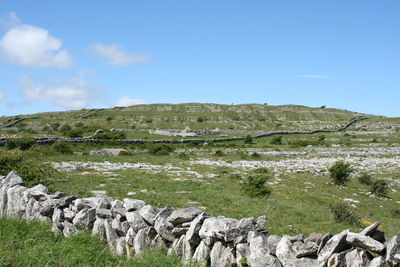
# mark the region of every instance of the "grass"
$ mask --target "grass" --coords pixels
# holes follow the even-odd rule
[[[165,155],[154,155],[148,145],[129,145],[112,142],[101,144],[69,144],[67,152],[79,152],[83,154],[61,153],[65,149],[52,146],[34,146],[23,153],[33,150],[46,155],[50,162],[85,162],[144,163],[163,166],[169,165],[180,168],[172,170],[160,169],[124,169],[108,172],[83,169],[66,172],[57,179],[50,179],[50,191],[62,191],[82,197],[92,196],[91,190],[106,190],[108,196],[119,199],[128,197],[141,199],[154,206],[163,207],[167,205],[177,208],[196,206],[215,216],[222,215],[235,218],[267,216],[266,228],[270,234],[285,235],[308,234],[312,232],[329,232],[336,233],[348,228],[357,232],[373,221],[380,221],[382,230],[390,237],[399,233],[398,222],[400,211],[400,170],[391,166],[381,170],[368,172],[375,179],[390,178],[387,197],[366,193],[371,192],[371,185],[359,183],[357,170],[345,186],[333,185],[327,171],[323,174],[281,172],[280,176],[274,177],[274,170],[270,169],[271,177],[267,182],[272,191],[269,197],[249,197],[241,190],[243,181],[251,172],[250,168],[223,166],[238,161],[246,161],[256,163],[313,158],[325,159],[335,157],[342,159],[347,156],[362,161],[368,157],[383,158],[394,158],[398,155],[395,150],[400,148],[400,118],[386,118],[368,115],[371,119],[357,123],[344,132],[312,135],[284,135],[278,143],[275,137],[256,138],[246,144],[242,141],[223,143],[172,145]],[[182,137],[172,137],[150,134],[148,130],[163,129],[183,129],[188,126],[194,130],[212,129],[254,131],[305,131],[319,129],[336,129],[361,114],[341,110],[313,108],[289,105],[284,106],[195,104],[193,103],[176,105],[160,104],[135,106],[103,110],[84,110],[35,114],[36,119],[25,120],[14,129],[0,131],[2,135],[13,134],[30,137],[45,136],[62,136],[60,129],[63,124],[85,129],[84,135],[93,133],[95,129],[107,130],[114,128],[136,129],[127,133],[128,139],[182,139]],[[172,267],[180,263],[177,258],[163,258],[163,252],[153,251],[127,262],[125,258],[113,257],[104,244],[86,234],[64,240],[54,236],[49,232],[50,226],[32,223],[14,222],[2,219],[0,223],[2,237],[7,235],[6,240],[0,239],[0,261],[12,266],[12,260],[31,266],[59,265],[74,266],[77,261],[71,251],[80,250],[88,251],[80,266],[98,261],[98,265],[158,266],[163,260]],[[345,203],[344,198],[360,201],[347,208],[360,220],[360,225],[335,219],[336,214],[329,208],[336,203]],[[103,148],[124,148],[128,150],[127,155],[113,156],[89,155],[89,151]],[[206,159],[222,165],[193,164],[193,161]],[[380,151],[392,150],[391,154],[363,155],[375,150]],[[58,130],[40,128],[61,121]],[[245,132],[225,132],[226,136],[247,136]],[[215,138],[219,135],[208,135],[203,138]],[[40,249],[46,252],[41,260]],[[128,192],[136,192],[135,196],[128,196]],[[63,261],[62,254],[70,255]],[[5,116],[0,122],[10,118]],[[339,152],[332,156],[329,152]],[[23,259],[29,256],[29,261]]]
[[[13,266],[100,266],[141,266],[150,267],[183,266],[177,256],[167,256],[165,252],[156,250],[147,252],[140,256],[128,258],[124,256],[113,256],[110,252],[107,244],[86,232],[83,232],[70,238],[66,238],[54,235],[50,230],[50,224],[30,221],[15,220],[0,218],[0,266],[4,267]]]

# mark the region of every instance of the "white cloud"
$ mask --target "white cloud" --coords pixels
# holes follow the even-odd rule
[[[329,75],[313,74],[305,74],[301,75],[297,75],[297,77],[302,78],[318,79],[331,78],[332,78],[334,77]]]
[[[5,98],[5,94],[2,92],[0,92],[0,100],[3,100]]]
[[[22,76],[19,80],[19,85],[24,89],[23,94],[25,98],[30,99],[35,99],[46,100],[58,106],[66,108],[79,109],[87,106],[90,102],[96,98],[96,94],[98,94],[97,89],[83,78],[71,78],[66,81],[62,82],[55,80],[49,85],[37,85],[31,80],[27,76]]]
[[[69,67],[72,63],[67,50],[61,49],[62,45],[62,41],[59,39],[50,35],[48,31],[42,28],[24,24],[20,24],[19,19],[14,13],[10,13],[12,25],[0,40],[0,60],[3,61],[15,64],[30,66],[45,67]]]
[[[117,101],[116,106],[123,107],[134,105],[147,104],[147,102],[145,100],[141,99],[132,98],[126,95],[125,95]]]
[[[122,48],[117,44],[111,44],[109,45],[100,43],[96,43],[96,44],[92,46],[93,51],[99,55],[107,59],[107,64],[117,66],[125,66],[133,63],[146,62],[150,60],[150,56],[145,54],[139,53],[130,53],[122,50]]]
[[[0,25],[4,28],[8,29],[12,27],[21,23],[21,21],[19,17],[14,13],[16,12],[9,12],[4,18],[0,18]]]

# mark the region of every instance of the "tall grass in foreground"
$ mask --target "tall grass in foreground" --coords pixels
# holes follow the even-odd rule
[[[125,256],[118,257],[111,254],[105,241],[101,241],[96,237],[92,237],[88,232],[83,232],[70,238],[66,238],[59,236],[55,236],[50,230],[50,224],[37,222],[0,218],[0,267],[11,266],[80,266],[142,266],[147,267],[182,266],[179,258],[175,256],[167,256],[164,251],[155,250],[147,252],[137,257],[133,257],[128,260]]]

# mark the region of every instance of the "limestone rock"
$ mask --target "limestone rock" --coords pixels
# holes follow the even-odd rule
[[[176,225],[191,221],[201,213],[202,213],[202,210],[198,208],[192,207],[189,208],[179,209],[171,213],[171,215],[166,219],[175,226]]]
[[[56,224],[57,225],[62,224],[60,223],[64,221],[64,213],[62,209],[58,208],[55,208],[52,217],[52,222]]]
[[[74,218],[73,220],[73,224],[79,228],[80,227],[88,229],[91,229],[96,218],[96,210],[95,208],[91,208],[89,209],[84,209],[78,212]]]
[[[77,233],[77,229],[75,225],[67,221],[65,221],[62,223],[61,224],[63,228],[63,235],[66,237],[70,237],[76,233]]]
[[[226,233],[231,230],[236,228],[238,221],[235,219],[230,218],[226,218],[222,216],[218,216],[220,217],[213,217],[205,219],[199,232],[199,236],[203,239],[206,239],[206,244],[209,245],[213,242],[214,239],[222,239],[224,238]]]
[[[369,236],[378,228],[380,224],[379,222],[376,222],[363,229],[360,233],[362,235]]]
[[[216,242],[215,242],[212,249],[210,253],[210,266],[213,267],[219,267],[219,261],[222,255],[222,252],[224,249],[225,248],[220,241]]]
[[[310,258],[295,258],[295,252],[292,246],[291,240],[289,236],[283,236],[279,243],[278,244],[276,252],[277,257],[282,265],[285,267],[309,267],[318,266],[318,261]]]
[[[209,215],[205,213],[201,213],[192,221],[189,228],[186,233],[186,237],[189,242],[194,245],[196,245],[200,243],[199,231],[200,231],[203,221],[207,218],[209,218]]]
[[[154,223],[154,227],[155,229],[158,233],[161,236],[165,239],[172,242],[174,240],[174,236],[172,233],[173,229],[174,229],[173,225],[169,222],[168,222],[166,218],[162,216],[157,216]]]
[[[322,236],[319,244],[318,253],[319,254],[322,249],[325,245],[333,236],[331,233],[327,233]]]
[[[329,258],[335,253],[340,252],[349,247],[346,243],[346,238],[349,230],[345,230],[340,233],[336,235],[329,239],[325,245],[321,250],[318,255],[318,263],[320,266],[324,266]]]
[[[150,245],[151,241],[156,235],[154,228],[150,227],[142,229],[141,229],[138,231],[136,236],[134,240],[134,246],[136,254],[139,254],[144,252]]]
[[[167,247],[166,243],[165,243],[163,238],[158,234],[157,234],[155,238],[151,241],[151,247],[156,249],[163,250],[167,250],[168,247]]]
[[[185,264],[189,264],[192,259],[193,255],[193,251],[191,245],[187,240],[185,237],[182,242],[182,262]]]
[[[347,266],[358,267],[362,267],[367,266],[367,265],[369,262],[366,252],[367,251],[360,251],[356,249],[347,253],[345,257],[346,259],[346,264]]]
[[[349,232],[347,235],[346,240],[347,243],[353,246],[359,247],[378,253],[382,252],[385,248],[383,244],[377,241],[370,237],[363,235]]]
[[[170,248],[168,250],[168,255],[175,254],[179,256],[182,256],[182,252],[183,242],[186,237],[187,236],[183,235],[178,239],[175,239],[172,244]]]
[[[203,241],[197,246],[196,250],[193,255],[193,260],[199,262],[201,266],[207,266],[210,254],[210,249]]]
[[[293,244],[294,249],[296,258],[300,258],[304,257],[315,256],[317,255],[318,247],[318,246],[315,242],[309,241],[304,243],[300,242],[299,242],[298,246]]]
[[[76,215],[76,212],[75,212],[72,210],[68,208],[64,208],[66,209],[63,209],[64,213],[64,219],[70,221],[71,223]]]
[[[322,237],[323,236],[319,233],[316,233],[314,232],[310,234],[304,241],[305,243],[309,241],[311,241],[317,244],[318,245],[320,244]]]
[[[101,239],[106,238],[105,226],[104,225],[105,220],[101,218],[98,217],[95,221],[93,225],[92,231],[92,235],[100,237]]]
[[[18,184],[17,184],[7,190],[7,195],[6,212],[7,216],[11,217],[12,218],[21,218],[25,213],[26,208],[26,204],[23,200],[22,195],[27,189],[27,188]]]
[[[134,211],[139,210],[145,206],[145,202],[141,200],[126,198],[124,198],[123,202],[123,206],[126,210],[127,211]]]
[[[100,218],[106,219],[107,218],[111,218],[112,215],[111,210],[108,209],[98,208],[96,210],[96,216]]]
[[[246,243],[240,243],[236,245],[236,263],[238,267],[242,267],[247,266],[250,264],[249,258],[250,260],[250,249],[248,244]]]
[[[9,172],[7,176],[1,180],[1,182],[0,186],[2,187],[6,187],[11,188],[17,185],[19,185],[23,186],[24,184],[23,180],[22,179],[19,175],[18,172],[13,170],[14,171]]]
[[[115,251],[116,255],[122,255],[126,254],[126,244],[125,237],[121,237],[116,240]]]
[[[218,266],[225,267],[230,267],[235,265],[236,264],[236,260],[233,253],[233,249],[228,247],[225,247],[221,252],[221,256],[218,262]]]
[[[399,236],[395,236],[388,242],[386,250],[386,261],[393,264],[393,265],[398,264],[400,264],[400,262],[399,260],[395,258],[395,255],[400,253],[400,239],[397,237]]]
[[[343,251],[343,252],[331,254],[333,255],[328,259],[327,266],[328,267],[342,267],[346,265],[346,253],[350,251]]]
[[[133,229],[134,228],[129,228],[125,237],[126,243],[128,246],[133,247],[134,245],[134,240],[137,234]]]
[[[144,205],[139,211],[140,216],[148,223],[151,225],[154,225],[155,218],[159,211],[159,210],[155,208],[150,205]]]
[[[282,237],[274,235],[271,235],[267,237],[267,243],[268,249],[271,254],[276,255],[276,249],[278,244]]]
[[[389,267],[389,266],[386,262],[384,258],[382,256],[378,256],[371,260],[368,266],[369,267]]]
[[[114,230],[112,229],[111,224],[111,219],[105,219],[104,221],[104,225],[106,237],[107,242],[112,253],[116,254],[116,241],[118,238],[118,237]]]
[[[135,232],[137,232],[141,229],[145,228],[149,226],[140,215],[139,212],[140,211],[135,211],[131,212],[127,212],[126,214],[126,218],[130,226],[132,227]]]

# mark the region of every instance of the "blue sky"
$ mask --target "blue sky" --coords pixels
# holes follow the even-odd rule
[[[327,1],[267,1],[173,1],[77,1],[34,1],[2,0],[0,7],[0,115],[9,115],[61,110],[118,106],[145,103],[173,103],[196,102],[235,104],[241,103],[296,104],[315,107],[324,106],[388,116],[400,116],[400,1],[345,0]]]

